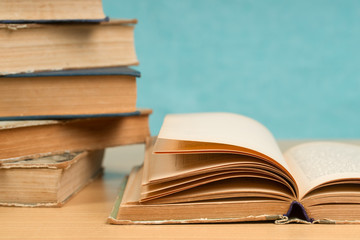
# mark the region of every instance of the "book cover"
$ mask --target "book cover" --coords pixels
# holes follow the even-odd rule
[[[121,66],[138,65],[134,42],[134,29],[137,19],[131,19],[117,20],[113,19],[109,21],[97,23],[47,24],[34,23],[24,24],[0,24],[0,33],[2,37],[0,41],[0,75],[5,75],[19,73],[25,73],[41,71],[49,71],[71,69],[77,69]],[[33,50],[36,45],[36,51]]]
[[[149,117],[151,110],[142,109],[132,113],[120,114],[111,117],[97,116],[90,118],[82,118],[63,120],[30,120],[0,121],[0,138],[3,139],[0,143],[0,163],[4,161],[17,161],[21,159],[32,158],[60,153],[66,151],[74,151],[93,150],[129,144],[143,143],[150,134],[149,125]]]
[[[134,70],[127,67],[109,67],[107,68],[83,69],[27,73],[6,75],[0,77],[1,84],[0,89],[2,96],[0,100],[0,105],[3,109],[0,113],[0,120],[24,120],[57,119],[86,118],[93,117],[112,117],[130,115],[136,110],[137,91],[137,85],[136,78],[140,77],[140,72]]]
[[[98,68],[76,69],[62,70],[48,71],[30,72],[24,73],[10,74],[0,75],[0,81],[2,77],[3,78],[20,78],[43,77],[47,77],[64,76],[62,77],[71,76],[110,76],[125,75],[137,77],[141,76],[140,72],[128,67],[123,66],[121,67],[108,67]]]
[[[94,23],[107,22],[111,19],[108,17],[103,17],[105,18],[95,19],[63,19],[51,20],[53,19],[45,20],[40,19],[28,20],[24,19],[12,20],[1,20],[0,18],[0,24],[56,24],[61,23],[65,24],[78,23]]]
[[[0,177],[1,181],[0,196],[0,206],[40,207],[61,207],[72,197],[93,180],[102,173],[102,162],[104,150],[96,150],[98,151],[72,152],[64,152],[60,154],[37,158],[31,158],[9,162],[4,162],[0,164]]]
[[[103,11],[102,0],[88,0],[84,1],[60,0],[54,0],[50,1],[44,0],[2,0],[0,3],[0,23],[12,24],[15,23],[60,23],[83,22],[83,23],[100,22],[108,20]]]

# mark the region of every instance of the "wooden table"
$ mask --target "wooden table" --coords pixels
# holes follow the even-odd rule
[[[104,164],[106,169],[103,177],[93,182],[74,197],[62,208],[28,208],[0,207],[0,239],[9,239],[184,239],[302,239],[345,239],[349,238],[360,239],[360,225],[276,225],[271,223],[239,224],[205,224],[183,225],[160,225],[146,226],[112,225],[106,224],[106,220],[112,208],[113,203],[117,194],[120,181],[125,172],[129,171],[132,165],[141,163],[143,155],[143,145],[134,145],[107,150]],[[284,149],[292,145],[294,141],[281,142]]]

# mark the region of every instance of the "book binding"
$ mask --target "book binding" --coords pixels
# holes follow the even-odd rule
[[[279,220],[276,220],[275,223],[278,224],[298,223],[310,224],[314,222],[314,219],[309,217],[304,207],[301,203],[297,201],[293,201],[290,206],[289,209],[285,215],[284,213],[284,218]]]
[[[22,73],[10,74],[0,75],[0,78],[4,77],[9,78],[16,78],[27,77],[25,78],[34,77],[53,77],[64,76],[62,77],[71,76],[116,76],[120,75],[133,76],[138,78],[142,76],[140,72],[135,70],[128,67],[104,67],[102,68],[96,68],[76,69],[62,70],[48,71],[30,72],[26,73]]]
[[[15,20],[0,20],[0,23],[7,24],[25,24],[36,23],[45,24],[50,23],[48,24],[59,23],[94,23],[107,22],[111,19],[108,17],[104,17],[106,18],[96,19],[70,19],[44,20],[39,19],[37,20],[21,20],[23,19]]]
[[[0,121],[10,121],[39,120],[62,120],[79,119],[94,118],[115,117],[121,117],[136,116],[141,115],[143,111],[139,110],[137,111],[125,113],[119,113],[99,114],[91,114],[71,115],[50,115],[22,116],[16,116],[4,117],[0,117]]]

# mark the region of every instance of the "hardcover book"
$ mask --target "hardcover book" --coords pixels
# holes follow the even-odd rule
[[[17,74],[0,76],[0,93],[2,97],[0,99],[0,118],[15,119],[18,117],[43,116],[51,115],[57,118],[57,116],[68,115],[106,114],[117,113],[136,112],[136,77],[141,77],[139,72],[126,67],[109,67],[107,68],[83,69]]]
[[[34,120],[0,121],[0,162],[16,161],[21,159],[32,158],[59,153],[66,151],[72,152],[77,151],[102,149],[110,147],[128,144],[143,143],[150,134],[148,121],[151,110],[140,110],[135,112],[129,113],[76,116],[78,119],[72,119],[74,116],[61,116],[62,120]],[[70,117],[70,119],[65,118]]]
[[[45,207],[60,207],[85,186],[102,173],[102,168],[103,150],[70,153],[66,152],[60,154],[45,157],[8,162],[4,162],[0,164],[0,206]]]
[[[332,142],[312,142],[296,146],[282,153],[270,131],[257,121],[241,115],[226,113],[202,113],[198,114],[174,114],[166,117],[157,139],[148,141],[143,167],[135,167],[125,182],[107,222],[115,224],[157,224],[180,223],[204,223],[258,221],[275,221],[279,223],[298,222],[311,223],[360,223],[360,194],[359,190],[360,176],[360,146],[356,145]]]
[[[0,75],[35,72],[40,71],[54,71],[68,69],[74,69],[121,66],[137,65],[138,61],[135,53],[134,38],[134,25],[138,21],[135,19],[130,20],[113,20],[106,22],[87,24],[80,23],[68,24],[0,24]]]
[[[98,22],[106,20],[103,10],[102,4],[102,0],[50,0],[0,0],[0,22],[5,23],[18,23],[41,22],[59,22],[68,21],[91,22]]]

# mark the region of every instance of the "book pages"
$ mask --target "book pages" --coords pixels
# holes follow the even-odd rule
[[[296,146],[288,150],[284,155],[291,168],[293,174],[300,187],[300,199],[307,193],[314,188],[329,182],[343,182],[347,179],[349,180],[360,179],[360,147],[356,145],[332,142],[314,142],[310,143],[307,143]]]
[[[263,154],[277,162],[287,170],[289,171],[288,166],[273,136],[268,129],[258,122],[250,118],[238,114],[228,113],[195,113],[193,114],[171,114],[166,116],[158,137],[159,140],[164,139],[182,141],[188,141],[229,145],[251,150]],[[155,151],[156,153],[159,149],[155,146]]]

